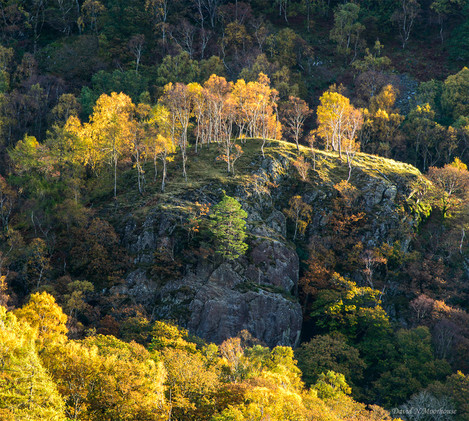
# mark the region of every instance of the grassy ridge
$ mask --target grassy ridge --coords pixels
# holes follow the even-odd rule
[[[117,208],[112,200],[111,183],[104,183],[91,200],[96,206],[122,214],[130,212],[137,216],[143,216],[155,206],[184,212],[187,205],[181,197],[192,191],[197,191],[202,197],[205,190],[227,189],[231,190],[251,184],[254,176],[262,167],[264,160],[282,161],[283,165],[288,168],[288,175],[295,179],[300,178],[294,167],[287,163],[293,163],[299,155],[304,155],[307,160],[312,163],[313,155],[310,148],[301,145],[299,152],[295,144],[280,140],[268,140],[265,149],[265,159],[261,153],[262,139],[246,139],[245,143],[241,143],[244,153],[235,164],[235,175],[227,173],[226,163],[217,159],[219,150],[216,144],[200,147],[196,155],[193,146],[189,149],[187,165],[188,181],[183,180],[181,158],[177,153],[173,162],[168,163],[168,173],[165,193],[160,191],[161,175],[161,166],[159,162],[157,180],[153,182],[154,172],[152,163],[147,163],[145,167],[147,183],[144,196],[137,192],[136,169],[129,169],[121,173],[119,178]],[[411,165],[381,157],[358,152],[353,161],[351,183],[358,188],[363,188],[365,183],[369,183],[370,177],[392,184],[409,184],[419,180],[424,180],[419,170]],[[348,169],[345,154],[341,160],[337,152],[315,149],[316,170],[311,169],[309,173],[309,182],[311,186],[323,184],[331,186],[348,178]]]

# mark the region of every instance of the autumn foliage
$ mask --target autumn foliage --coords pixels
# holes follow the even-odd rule
[[[253,414],[264,419],[282,421],[286,419],[307,420],[312,417],[322,419],[342,419],[350,417],[361,420],[391,418],[379,407],[368,409],[350,397],[350,389],[343,375],[330,370],[320,375],[316,383],[309,388],[304,387],[292,348],[281,346],[270,349],[259,345],[243,346],[240,338],[230,338],[220,345],[195,343],[186,330],[165,322],[154,323],[148,348],[134,342],[126,343],[112,336],[93,334],[81,340],[70,340],[65,337],[67,317],[49,294],[34,294],[27,305],[13,313],[0,305],[0,362],[0,413],[2,419],[79,420],[116,420],[139,419],[161,421],[169,419],[188,420],[210,420],[252,419]]]

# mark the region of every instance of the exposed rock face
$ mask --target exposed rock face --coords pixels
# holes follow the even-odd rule
[[[192,317],[188,325],[189,329],[193,331],[198,335],[218,344],[228,337],[236,336],[242,329],[246,329],[264,342],[271,346],[280,345],[286,345],[295,346],[299,339],[301,329],[302,315],[299,304],[282,298],[277,294],[260,290],[243,293],[216,286],[204,285],[198,292],[190,306]]]
[[[151,305],[157,291],[157,287],[156,283],[148,279],[145,272],[141,269],[137,269],[129,274],[126,279],[126,284],[114,287],[114,292],[123,293],[130,295],[137,298],[140,303],[144,305]]]
[[[118,292],[129,294],[145,305],[151,307],[157,317],[164,319],[176,319],[193,333],[211,342],[220,343],[227,338],[235,336],[243,330],[247,330],[255,337],[270,346],[283,345],[295,346],[299,339],[302,321],[301,307],[291,294],[296,288],[298,282],[299,260],[295,251],[281,235],[286,232],[286,220],[280,212],[275,211],[268,219],[267,225],[258,221],[251,232],[254,237],[250,254],[232,263],[223,263],[218,266],[203,260],[177,280],[173,279],[159,286],[156,280],[149,279],[141,268],[128,275],[126,285],[117,287]],[[125,244],[136,255],[135,262],[139,264],[152,261],[154,252],[161,247],[171,248],[172,239],[167,235],[170,225],[167,215],[150,214],[137,234],[137,225],[130,219],[125,228]]]
[[[246,269],[246,277],[254,283],[263,284],[271,284],[287,291],[291,291],[296,287],[298,279],[299,260],[296,252],[281,242],[276,240],[255,240],[251,255],[252,263]]]
[[[264,159],[256,173],[256,182],[251,185],[219,186],[215,184],[207,187],[202,195],[195,191],[187,191],[172,199],[184,203],[207,202],[216,203],[220,197],[221,187],[237,198],[248,213],[247,227],[250,248],[247,255],[229,263],[217,263],[213,257],[191,256],[189,251],[183,249],[188,233],[183,229],[187,216],[178,211],[179,203],[170,210],[155,207],[149,211],[143,221],[138,222],[130,214],[122,234],[124,244],[133,255],[136,268],[127,278],[127,283],[117,288],[119,292],[129,294],[146,306],[155,317],[162,319],[175,319],[193,333],[209,341],[219,343],[245,329],[269,346],[284,345],[294,346],[298,342],[302,323],[301,307],[295,298],[299,274],[299,260],[295,247],[287,238],[287,222],[282,211],[294,193],[291,188],[292,182],[298,184],[290,172],[288,159],[281,157],[277,160]],[[353,175],[359,189],[361,209],[373,215],[361,240],[365,247],[374,247],[385,241],[391,244],[398,239],[405,248],[417,221],[405,208],[405,199],[410,190],[409,181],[397,175],[390,178],[357,169]],[[313,207],[312,220],[306,231],[306,237],[320,233],[328,224],[331,202],[337,194],[331,181],[301,186],[302,199]],[[163,279],[150,270],[154,263],[155,253],[163,251],[172,259],[184,253],[183,266],[174,276]]]
[[[298,342],[302,320],[302,315],[300,305],[291,299],[285,298],[282,294],[270,292],[246,283],[246,279],[237,273],[230,264],[222,264],[207,277],[193,274],[189,274],[179,281],[167,284],[160,292],[159,316],[164,318],[174,316],[178,309],[184,311],[183,305],[187,305],[184,315],[180,315],[179,320],[184,322],[191,332],[212,342],[219,343],[228,338],[236,335],[245,329],[270,346],[283,345],[293,346]]]

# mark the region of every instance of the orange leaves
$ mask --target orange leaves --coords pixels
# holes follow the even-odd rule
[[[210,210],[210,203],[206,204],[195,202],[195,208],[191,209],[193,211],[193,215],[189,217],[188,224],[188,229],[190,233],[198,233],[200,230],[200,226],[202,218],[204,218],[209,214]]]
[[[181,114],[182,110],[186,111],[186,116],[194,117],[197,123],[197,142],[205,143],[216,142],[223,142],[225,138],[232,138],[235,124],[237,128],[236,138],[259,137],[281,138],[281,128],[276,118],[277,99],[278,93],[275,89],[270,88],[270,81],[268,77],[261,73],[257,81],[246,83],[242,78],[234,84],[219,76],[213,74],[202,86],[196,83],[187,84],[166,85],[163,102],[174,117],[182,125]],[[190,102],[185,100],[190,98]]]
[[[232,91],[232,86],[233,86],[232,82],[227,82],[225,78],[212,74],[208,80],[204,83],[204,87],[207,93],[214,96],[220,98]]]
[[[196,83],[186,85],[179,83],[166,85],[162,103],[168,108],[172,139],[179,144],[183,157],[183,172],[185,176],[185,167],[187,140],[187,132],[191,117],[196,119],[196,149],[199,142],[206,143],[216,142],[222,145],[223,151],[219,159],[227,162],[228,172],[232,172],[234,162],[243,154],[240,146],[235,144],[236,138],[261,137],[265,139],[269,137],[279,138],[281,134],[281,127],[276,118],[276,100],[278,93],[269,87],[270,81],[267,76],[261,73],[257,82],[251,82],[247,83],[243,80],[239,80],[234,84],[221,77],[214,74],[201,86]]]
[[[238,138],[255,137],[270,138],[280,139],[281,135],[281,126],[277,119],[276,112],[278,91],[269,87],[270,79],[261,72],[258,81],[247,83],[240,79],[236,84],[214,74],[202,86],[197,83],[170,83],[165,86],[163,95],[157,105],[152,108],[144,104],[140,104],[136,107],[128,96],[122,93],[103,94],[97,101],[90,119],[89,123],[82,123],[74,114],[69,117],[65,126],[65,132],[73,144],[73,160],[92,168],[99,175],[99,169],[107,163],[114,171],[114,198],[117,192],[117,168],[123,159],[132,159],[137,170],[139,191],[144,192],[145,176],[143,164],[149,156],[153,159],[155,179],[157,175],[157,160],[161,160],[163,164],[162,191],[165,187],[166,168],[177,148],[181,151],[182,157],[183,176],[187,179],[186,166],[189,144],[189,130],[192,125],[196,126],[195,153],[199,144],[218,143],[222,148],[220,159],[227,162],[228,172],[234,172],[234,164],[243,152],[241,146],[235,144]],[[28,148],[34,156],[37,148],[32,146]]]
[[[311,168],[311,164],[305,160],[303,156],[298,157],[293,163],[294,166],[297,170],[299,174],[303,181],[306,181],[308,177],[308,173]]]

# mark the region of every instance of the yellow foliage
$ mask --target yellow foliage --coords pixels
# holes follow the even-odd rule
[[[459,157],[456,157],[452,163],[450,165],[455,168],[461,171],[467,171],[468,169],[467,165],[461,161]]]
[[[354,151],[359,149],[359,143],[354,141],[363,123],[363,113],[359,110],[355,109],[348,98],[336,92],[326,91],[320,98],[321,103],[317,109],[318,135],[326,141],[326,149],[332,149],[336,151],[341,155],[342,151],[349,152]]]
[[[105,163],[114,168],[114,196],[116,196],[117,172],[118,162],[124,157],[129,157],[133,151],[136,127],[136,123],[133,117],[135,106],[128,95],[113,92],[111,95],[103,94],[99,97],[93,109],[93,113],[90,117],[90,122],[82,125],[78,118],[74,116],[70,116],[65,126],[66,130],[78,137],[84,146],[81,155],[77,157],[78,160],[96,170]]]
[[[33,294],[27,304],[21,308],[15,311],[16,316],[21,320],[27,323],[32,327],[37,330],[37,340],[39,348],[47,346],[51,343],[66,341],[66,335],[68,331],[66,325],[67,321],[67,317],[63,312],[60,306],[56,302],[54,297],[46,292]]]
[[[370,105],[370,110],[376,113],[379,109],[383,110],[387,112],[391,112],[395,104],[396,98],[399,92],[399,91],[394,88],[393,85],[389,84],[382,88],[379,94],[371,98]]]
[[[30,327],[26,321],[18,319],[13,312],[8,312],[5,307],[0,306],[0,418],[23,421],[29,420],[60,421],[65,420],[63,402],[54,383],[40,361],[35,345],[37,330]]]

